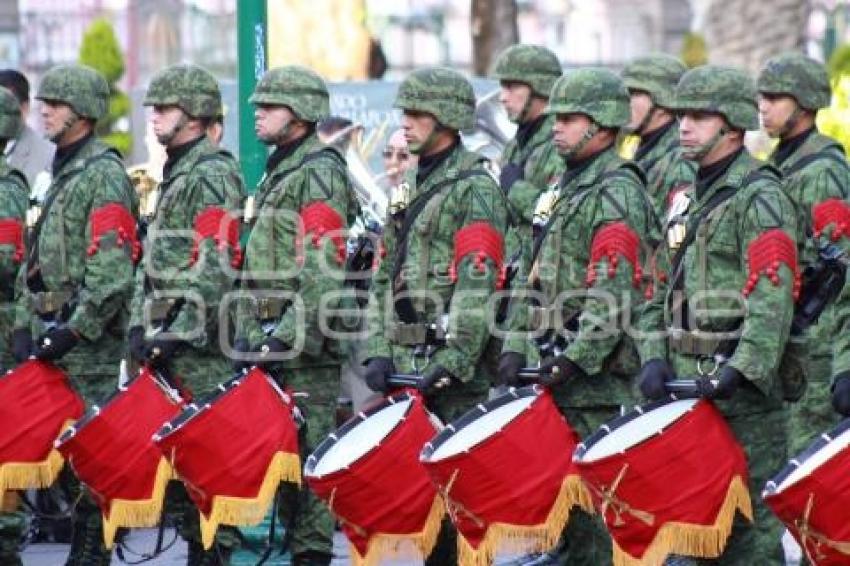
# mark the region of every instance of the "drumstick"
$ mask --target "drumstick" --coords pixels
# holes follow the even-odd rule
[[[676,380],[665,383],[665,387],[668,392],[679,395],[697,395],[699,392],[696,380]],[[715,388],[720,380],[715,379],[709,381]]]
[[[386,381],[387,385],[392,388],[400,388],[409,387],[418,388],[423,378],[421,375],[405,374],[391,374]],[[450,385],[450,379],[447,377],[443,377],[434,384],[434,388],[438,389]]]

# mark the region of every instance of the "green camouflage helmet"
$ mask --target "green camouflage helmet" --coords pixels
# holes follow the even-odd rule
[[[690,70],[684,74],[676,88],[674,107],[676,111],[707,111],[721,114],[732,127],[744,130],[756,130],[759,126],[757,103],[757,94],[753,80],[742,70],[730,67],[705,65]]]
[[[97,120],[106,114],[110,92],[108,84],[103,76],[95,70],[87,66],[76,64],[55,66],[45,73],[39,85],[35,98],[44,101],[52,101],[65,103],[73,109],[76,114],[83,117]]]
[[[674,91],[681,77],[687,70],[686,66],[678,58],[665,54],[651,54],[634,60],[624,68],[622,75],[626,88],[644,91],[649,94],[654,104],[661,107],[668,108],[674,103]]]
[[[302,66],[290,65],[272,69],[266,72],[257,85],[249,101],[255,104],[266,104],[287,106],[298,119],[309,122],[317,122],[329,116],[330,112],[329,103],[329,94],[324,80],[312,70]]]
[[[395,100],[394,107],[402,109],[429,113],[443,126],[457,130],[470,130],[474,124],[475,100],[474,92],[470,83],[462,74],[448,68],[434,67],[412,71],[400,85]]]
[[[798,52],[787,52],[769,59],[761,71],[757,83],[758,91],[762,93],[775,94],[785,94],[793,97],[802,108],[809,110],[815,110],[830,106],[831,92],[829,78],[824,65]]]
[[[182,64],[169,67],[156,74],[151,80],[143,102],[143,106],[176,106],[182,109],[185,113],[194,118],[215,118],[221,107],[221,96],[218,83],[211,73],[199,66],[188,64]]]
[[[553,88],[549,103],[545,110],[549,114],[568,114],[577,113],[587,115],[601,127],[618,128],[626,126],[630,119],[630,99],[623,81],[614,73],[606,69],[598,68],[587,68],[569,72],[557,80]]]
[[[23,123],[19,101],[10,90],[0,87],[0,139],[7,140],[15,138],[21,130]]]
[[[520,82],[528,85],[534,94],[544,98],[548,98],[555,82],[562,74],[562,68],[556,55],[550,50],[542,46],[521,44],[511,46],[504,50],[499,56],[495,63],[491,76],[494,80]]]

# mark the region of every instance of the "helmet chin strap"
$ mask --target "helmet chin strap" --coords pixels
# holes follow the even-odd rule
[[[510,120],[517,124],[523,124],[526,120],[531,107],[533,96],[533,92],[529,90],[529,95],[527,96],[522,108],[519,113],[514,120]]]
[[[643,136],[647,127],[651,121],[658,107],[652,102],[647,112],[641,121],[634,129],[630,129],[629,133],[634,134],[638,136]]]
[[[62,139],[80,119],[80,117],[75,111],[71,110],[70,114],[65,120],[62,125],[59,131],[54,134],[50,136],[50,140],[56,144],[58,144]]]
[[[289,119],[278,131],[273,137],[270,143],[277,145],[281,145],[286,142],[286,139],[289,135],[292,130],[294,119]]]
[[[168,146],[180,131],[184,128],[188,122],[188,116],[182,111],[180,117],[168,132],[162,134],[158,138],[161,144]]]
[[[688,148],[682,147],[682,157],[689,160],[700,161],[713,150],[720,141],[730,130],[724,125],[705,143],[692,148]]]
[[[563,153],[561,153],[562,159],[569,160],[577,156],[587,145],[600,129],[596,122],[592,122],[585,131],[580,140],[577,144]]]
[[[802,110],[800,106],[795,103],[795,108],[785,121],[783,125],[780,129],[777,135],[780,139],[784,138],[790,135],[790,134],[797,125],[802,114]]]
[[[417,144],[408,144],[410,153],[417,155],[427,154],[427,152],[433,145],[436,141],[438,134],[445,129],[439,122],[435,122],[435,125],[424,141]]]

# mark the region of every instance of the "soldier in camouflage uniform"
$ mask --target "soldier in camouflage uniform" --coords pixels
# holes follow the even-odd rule
[[[551,133],[554,117],[543,112],[554,83],[561,75],[561,66],[555,54],[545,47],[530,45],[513,45],[502,52],[496,61],[491,77],[500,81],[501,90],[499,99],[511,121],[518,125],[517,133],[504,149],[501,162],[500,185],[508,196],[514,225],[508,235],[506,247],[512,262],[516,253],[516,272],[521,276],[527,273],[532,248],[534,215],[539,196],[556,183],[564,170],[564,163],[553,145]]]
[[[683,155],[700,165],[688,209],[682,213],[683,230],[668,226],[668,247],[659,248],[659,264],[670,276],[656,279],[660,290],[641,317],[640,328],[657,334],[645,336],[640,348],[644,365],[638,377],[641,391],[648,399],[663,399],[667,380],[697,378],[699,396],[715,401],[746,453],[749,469],[749,487],[755,515],[754,525],[737,516],[726,548],[718,561],[700,560],[696,562],[727,564],[784,564],[780,525],[759,496],[768,478],[785,464],[786,447],[780,362],[789,334],[794,302],[800,287],[797,254],[797,220],[794,204],[783,190],[777,170],[754,159],[743,145],[744,131],[758,128],[755,84],[741,70],[706,65],[687,72],[677,85],[674,109],[680,114],[680,139]]]
[[[624,313],[641,305],[648,281],[641,274],[658,232],[640,168],[618,156],[614,145],[619,130],[629,122],[629,98],[622,80],[608,70],[585,69],[571,72],[556,82],[546,112],[554,117],[554,144],[567,166],[558,186],[559,194],[541,239],[536,243],[534,260],[527,282],[527,291],[542,293],[546,304],[519,304],[512,311],[507,327],[512,333],[506,338],[499,366],[499,380],[519,387],[518,369],[540,362],[541,382],[550,387],[561,410],[579,435],[585,438],[632,401],[631,377],[640,367],[634,343],[621,328],[600,339],[598,320],[621,321]],[[545,555],[531,564],[606,564],[611,562],[611,543],[601,524],[580,510],[573,510],[561,547],[552,556]],[[614,298],[615,308],[584,294],[585,288]],[[543,339],[529,339],[528,331],[545,331]],[[573,297],[556,305],[560,293],[574,293]]]
[[[831,92],[828,75],[822,64],[799,53],[789,52],[770,59],[759,74],[757,85],[760,94],[759,107],[766,133],[780,141],[767,160],[782,171],[787,194],[797,203],[801,213],[800,226],[806,230],[809,247],[805,263],[816,261],[816,246],[821,243],[835,243],[846,250],[850,249],[850,235],[836,230],[839,224],[850,222],[850,171],[841,144],[819,133],[815,125],[816,111],[830,105]],[[829,383],[832,372],[832,337],[841,334],[834,331],[834,309],[828,308],[809,332],[808,386],[802,399],[789,406],[789,454],[794,455],[804,449],[815,436],[832,428],[837,419],[831,408]]]
[[[384,235],[386,255],[373,280],[368,316],[370,333],[366,345],[366,381],[373,390],[387,392],[387,377],[396,372],[422,374],[421,388],[429,408],[447,423],[487,397],[489,378],[482,370],[483,354],[490,335],[488,325],[493,313],[487,312],[487,299],[502,284],[505,234],[507,223],[507,204],[500,189],[486,169],[484,158],[463,148],[458,132],[472,127],[475,101],[471,84],[459,73],[442,67],[413,71],[401,84],[394,105],[403,111],[402,124],[411,152],[419,157],[418,167],[407,172],[410,200],[397,218],[387,223]],[[445,529],[427,564],[453,564],[456,560],[449,529]]]
[[[23,125],[19,102],[11,92],[4,88],[0,88],[0,295],[0,371],[5,371],[15,365],[11,350],[11,336],[15,319],[14,284],[19,269],[25,258],[24,236],[26,216],[29,200],[29,189],[23,173],[11,167],[6,160],[3,150],[8,142],[17,136]],[[17,550],[25,525],[25,515],[16,510],[18,502],[16,493],[7,493],[5,501],[0,501],[0,564],[7,566],[21,565]]]
[[[233,286],[240,257],[237,220],[245,188],[236,162],[229,153],[214,146],[205,132],[221,106],[220,90],[215,79],[208,71],[194,65],[178,65],[163,70],[152,78],[144,100],[144,105],[153,107],[152,122],[157,139],[166,147],[167,159],[164,165],[159,199],[147,233],[143,266],[136,273],[128,338],[131,356],[181,381],[195,397],[205,397],[230,376],[230,363],[221,350],[219,339],[219,311],[220,300]],[[204,551],[200,542],[198,510],[187,504],[185,493],[181,492],[173,502],[186,508],[180,534],[189,541],[189,564],[219,564],[219,558],[226,560],[232,548],[238,544],[238,535],[232,527],[221,527],[215,537],[219,547]]]
[[[673,91],[686,68],[680,60],[672,56],[663,54],[653,54],[636,59],[626,66],[621,75],[630,93],[631,115],[628,130],[641,138],[633,160],[644,170],[647,180],[647,190],[653,203],[655,213],[660,222],[665,221],[669,204],[677,193],[692,185],[695,169],[694,163],[680,158],[678,125],[670,108],[673,101]]]
[[[284,386],[308,395],[303,406],[306,422],[300,444],[304,460],[334,428],[341,362],[327,333],[330,310],[336,307],[329,294],[343,290],[346,232],[358,213],[358,203],[348,180],[345,159],[336,149],[325,145],[317,138],[316,123],[329,115],[329,96],[324,80],[311,70],[297,65],[269,70],[257,85],[250,100],[255,106],[256,132],[261,141],[275,148],[268,159],[266,171],[256,194],[257,214],[246,246],[241,289],[252,298],[251,305],[239,303],[235,346],[245,364],[253,362],[269,371]],[[295,566],[325,566],[332,560],[334,522],[326,506],[303,484],[300,492],[286,485],[280,511],[288,515],[286,523]]]
[[[140,251],[136,237],[137,202],[119,154],[93,137],[94,122],[106,113],[109,90],[105,79],[93,69],[78,65],[54,67],[44,75],[36,96],[42,103],[41,114],[47,136],[57,145],[53,166],[53,177],[39,219],[32,231],[29,254],[18,279],[18,305],[12,341],[14,358],[20,362],[31,356],[55,363],[69,374],[72,383],[88,404],[100,401],[114,390],[124,344],[128,304],[131,297],[134,262]],[[76,501],[73,518],[73,537],[67,564],[93,565],[110,563],[110,552],[104,547],[100,511],[66,467],[59,480],[70,494],[69,501]]]

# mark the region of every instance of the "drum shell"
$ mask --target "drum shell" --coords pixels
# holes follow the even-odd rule
[[[66,374],[60,368],[48,363],[33,360],[25,362],[0,378],[0,467],[7,463],[43,462],[53,450],[54,442],[68,422],[80,418],[85,409],[84,402],[73,389]],[[42,485],[7,485],[8,488],[21,489],[32,487],[46,487]]]
[[[152,440],[153,435],[163,423],[176,416],[182,410],[182,404],[169,397],[154,380],[149,372],[145,371],[131,383],[126,390],[119,393],[104,406],[98,415],[83,425],[68,439],[56,446],[73,468],[78,478],[90,489],[106,517],[110,516],[111,500],[143,500],[151,497],[158,468],[162,455]]]
[[[438,432],[435,424],[419,396],[406,394],[395,399],[413,399],[405,416],[380,443],[348,467],[322,476],[310,475],[309,468],[305,478],[313,492],[330,506],[333,513],[340,518],[344,532],[362,558],[367,555],[370,539],[376,535],[420,535],[431,519],[437,497],[437,492],[419,459],[420,448]],[[367,412],[370,416],[387,405],[388,401]],[[355,417],[339,430],[344,430],[361,417]],[[337,433],[338,441],[344,441],[345,437]],[[359,425],[368,422],[368,416]]]
[[[423,451],[423,463],[433,481],[448,498],[453,521],[466,541],[475,548],[483,541],[491,524],[500,524],[523,527],[537,527],[544,525],[569,476],[575,476],[577,492],[569,500],[570,506],[584,495],[578,484],[578,475],[571,458],[579,438],[557,408],[549,391],[535,389],[537,397],[527,408],[499,430],[465,452],[434,461]],[[449,426],[455,426],[471,417],[468,413]],[[531,392],[531,387],[516,391]],[[489,405],[501,401],[497,399],[485,404]],[[507,392],[506,397],[517,394]],[[473,421],[465,426],[475,426]]]
[[[707,401],[700,401],[663,431],[617,454],[589,462],[578,459],[576,463],[585,484],[589,486],[597,509],[604,512],[605,524],[615,543],[615,553],[621,549],[634,558],[642,558],[652,546],[661,530],[671,524],[684,530],[672,536],[674,546],[687,538],[683,533],[714,530],[728,534],[736,508],[743,509],[745,514],[752,514],[747,489],[746,457],[731,430],[715,406]],[[713,533],[703,538],[712,542],[698,541],[699,536],[689,537],[698,551],[691,549],[680,553],[698,556],[718,556],[725,544],[725,538]],[[642,407],[644,413],[665,403],[656,403]],[[609,498],[602,497],[602,491],[608,491]],[[662,549],[654,548],[662,555],[667,554]],[[608,428],[616,429],[615,425],[609,423]]]
[[[850,476],[847,472],[850,467],[850,446],[847,446],[815,469],[807,476],[779,491],[765,491],[764,501],[786,526],[800,545],[808,561],[815,566],[842,566],[850,563],[850,522],[847,517],[850,506]],[[822,436],[801,454],[796,456],[791,462],[805,463],[808,455],[813,453],[813,447],[824,447],[827,443]],[[845,420],[834,430],[827,433],[826,437],[835,438],[841,433],[850,429],[850,420]],[[781,477],[791,472],[790,465],[770,483],[780,483]]]
[[[204,516],[209,516],[213,510],[215,497],[250,500],[257,498],[262,487],[269,487],[274,492],[277,486],[266,486],[266,477],[277,454],[291,455],[298,460],[298,436],[291,405],[271,384],[268,377],[260,370],[255,368],[208,404],[204,406],[188,421],[166,434],[160,433],[154,440],[183,481],[191,498]],[[297,481],[299,465],[287,465],[286,480]],[[254,524],[254,517],[245,512],[245,524]],[[185,418],[185,411],[171,422],[179,422]],[[296,471],[293,478],[290,467]]]

